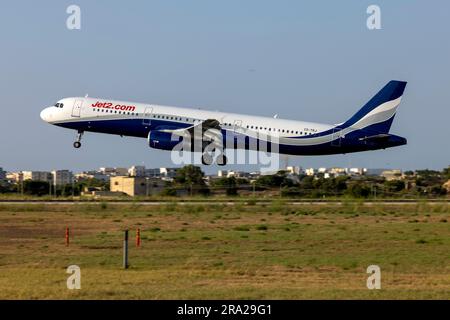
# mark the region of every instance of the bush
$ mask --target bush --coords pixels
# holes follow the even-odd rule
[[[356,198],[366,198],[370,195],[371,191],[370,187],[362,183],[352,183],[354,184],[349,184],[347,191],[346,189],[346,194]]]

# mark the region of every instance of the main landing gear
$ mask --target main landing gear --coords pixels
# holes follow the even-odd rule
[[[77,139],[73,144],[74,148],[79,149],[81,146],[81,140],[84,133],[84,131],[78,131],[77,135]]]

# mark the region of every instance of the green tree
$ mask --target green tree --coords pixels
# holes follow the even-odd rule
[[[218,187],[222,187],[225,188],[227,196],[235,196],[238,194],[237,183],[237,179],[234,177],[225,177],[223,178],[222,178],[215,180],[214,185]]]
[[[384,184],[386,188],[386,191],[393,193],[397,193],[400,192],[405,189],[405,182],[400,180],[392,180],[390,181],[386,181]]]
[[[189,189],[192,193],[209,194],[209,190],[206,185],[204,179],[204,174],[198,166],[191,165],[187,165],[177,171],[177,173],[174,179],[175,183],[183,186],[184,187]]]
[[[444,169],[443,170],[443,175],[447,180],[450,179],[450,166]]]
[[[288,178],[286,172],[282,170],[273,175],[263,175],[259,177],[256,181],[256,185],[258,186],[267,187],[291,187],[295,184],[294,183],[291,179]]]
[[[364,183],[360,182],[349,183],[347,190],[346,189],[346,194],[350,195],[353,197],[359,198],[363,197],[366,198],[370,195],[371,189],[369,186]]]
[[[48,195],[49,193],[50,186],[48,182],[36,181],[27,180],[23,182],[23,188],[24,194],[29,195],[34,195],[39,196]]]

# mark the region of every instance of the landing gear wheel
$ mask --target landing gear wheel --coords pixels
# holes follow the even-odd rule
[[[227,163],[227,157],[223,154],[222,154],[218,156],[216,160],[217,165],[221,166],[225,166]]]
[[[202,164],[205,165],[211,165],[213,162],[213,158],[209,153],[205,152],[202,156]]]
[[[79,148],[81,147],[81,142],[80,142],[84,133],[83,131],[78,131],[77,135],[77,139],[76,140],[73,144],[74,148],[78,149]]]

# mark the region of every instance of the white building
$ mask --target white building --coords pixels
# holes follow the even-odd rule
[[[70,184],[73,182],[73,175],[71,171],[67,170],[55,170],[51,172],[52,176],[52,184],[58,186],[60,186]]]
[[[144,166],[133,166],[128,169],[128,175],[132,177],[145,177],[146,175],[146,167]]]
[[[218,170],[217,176],[220,177],[227,177],[228,171],[226,170]]]
[[[180,169],[178,168],[160,168],[160,172],[161,176],[169,178],[173,178],[175,177],[177,172]]]
[[[110,176],[97,171],[86,171],[84,172],[75,174],[74,176],[76,181],[80,181],[90,179],[94,179],[107,182],[110,180]]]
[[[101,167],[99,170],[99,172],[105,175],[112,176],[128,176],[128,168],[123,168]]]
[[[367,169],[365,168],[349,168],[347,171],[348,174],[351,175],[364,175],[367,171]]]
[[[160,168],[150,168],[145,170],[145,176],[147,177],[158,178],[162,177],[161,171]]]
[[[336,176],[343,175],[345,175],[347,171],[347,169],[345,168],[335,167],[328,169],[328,172]]]
[[[108,176],[115,174],[115,169],[111,167],[101,167],[100,169],[99,167],[99,172],[105,175],[109,175]]]
[[[305,170],[306,175],[309,176],[314,176],[316,172],[317,171],[313,168],[309,168]]]
[[[393,169],[391,170],[386,170],[381,173],[382,178],[383,177],[388,181],[397,180],[401,180],[403,177],[402,170],[398,169]]]
[[[301,168],[298,166],[287,166],[286,169],[287,172],[293,174],[299,175],[301,172]]]
[[[52,182],[52,174],[51,172],[41,171],[24,171],[22,172],[23,176],[23,181],[29,180],[34,181],[48,182]]]
[[[23,173],[21,172],[11,172],[6,174],[6,179],[11,182],[14,183],[21,183],[23,180]]]

